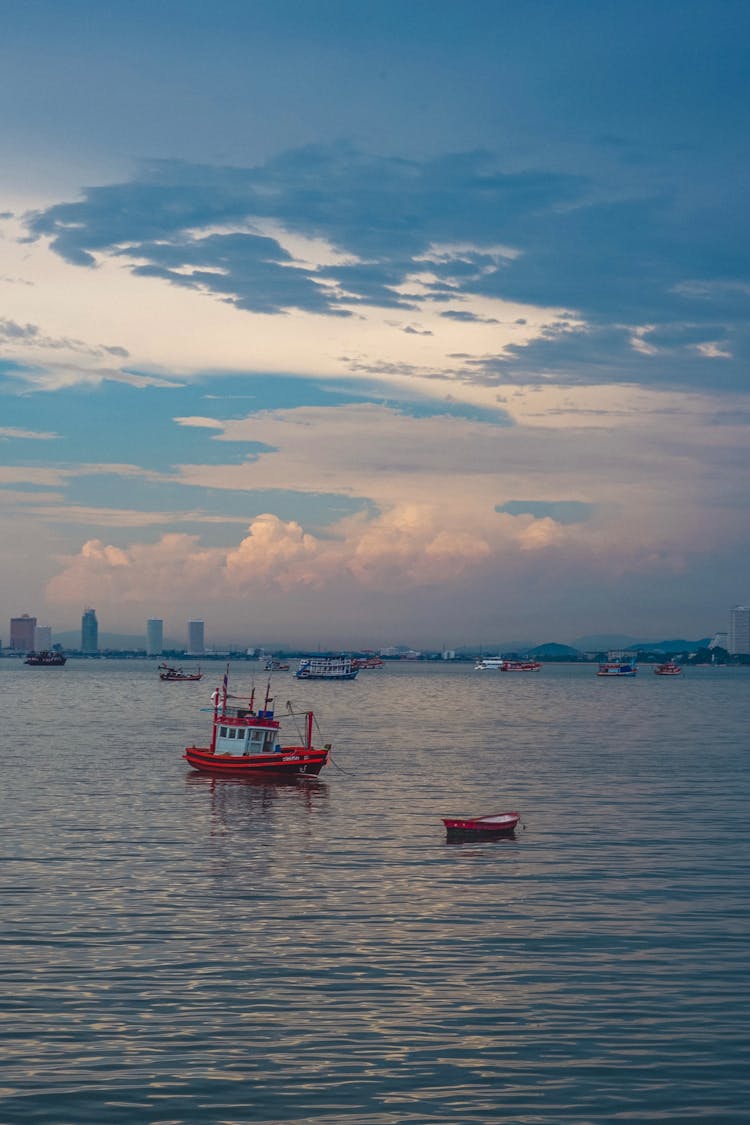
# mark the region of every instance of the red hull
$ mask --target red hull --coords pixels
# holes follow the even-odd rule
[[[187,747],[183,757],[193,769],[215,775],[273,777],[316,776],[328,761],[328,750],[307,749],[298,747],[283,747],[281,752],[259,756],[243,756],[213,753],[209,748]]]
[[[513,812],[491,816],[462,818],[447,818],[442,821],[449,832],[472,833],[479,833],[493,835],[506,835],[513,832],[520,820],[520,813]]]

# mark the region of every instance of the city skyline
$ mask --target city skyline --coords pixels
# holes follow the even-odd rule
[[[218,652],[285,647],[304,649],[326,646],[307,646],[293,641],[281,642],[274,638],[242,637],[237,633],[215,637],[210,645],[206,643],[206,621],[192,618],[180,625],[180,639],[173,630],[171,637],[164,629],[164,619],[150,617],[144,622],[142,634],[130,632],[124,635],[131,651],[142,648],[147,655],[159,656],[165,650],[181,650],[191,657]],[[544,639],[495,639],[495,647],[529,649],[547,644],[582,649],[591,648],[593,643],[610,637],[614,645],[626,640],[646,645],[678,640],[690,644],[702,640],[710,641],[710,647],[722,647],[732,655],[750,655],[750,607],[736,604],[727,609],[726,629],[715,629],[700,637],[688,638],[684,633],[670,638],[638,637],[601,633],[594,637],[562,638],[549,636]],[[72,629],[59,628],[55,631],[51,625],[38,626],[36,617],[25,613],[9,619],[10,650],[52,648],[53,632],[59,637],[71,635]],[[99,624],[95,609],[86,609],[80,622],[81,651],[90,653],[117,646],[99,644]],[[411,645],[401,643],[377,645],[363,643],[359,645],[332,645],[327,647],[342,650],[348,648],[358,651],[413,649]],[[436,646],[421,646],[427,651],[450,651],[456,646],[443,644]],[[461,650],[480,650],[485,646],[471,643],[457,646]],[[103,635],[122,636],[115,631],[104,628]]]
[[[711,635],[726,619],[726,606],[748,602],[750,419],[746,189],[750,80],[744,60],[750,8],[737,0],[690,0],[679,11],[640,0],[488,3],[297,2],[113,4],[13,2],[6,13],[0,49],[11,111],[0,122],[5,161],[0,204],[0,613],[30,605],[55,631],[92,604],[117,632],[134,619],[206,620],[216,640],[238,633],[306,645],[481,645],[501,636],[550,639],[613,631],[654,637]]]

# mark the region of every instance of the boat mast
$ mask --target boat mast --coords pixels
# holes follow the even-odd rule
[[[309,752],[312,748],[312,740],[313,720],[314,716],[312,711],[308,711],[306,714],[306,742],[305,749]]]
[[[216,748],[217,732],[219,717],[219,707],[220,693],[218,687],[213,692],[212,697],[214,708],[212,734],[210,750],[213,754]]]

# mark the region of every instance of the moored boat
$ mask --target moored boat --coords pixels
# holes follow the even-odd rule
[[[289,745],[281,745],[280,721],[274,717],[273,701],[267,688],[262,706],[255,708],[255,689],[247,699],[228,695],[228,674],[224,676],[223,688],[213,692],[213,713],[211,741],[208,747],[189,746],[182,756],[194,770],[219,776],[293,779],[299,776],[316,776],[327,763],[331,747],[329,743],[318,749],[312,745],[314,715],[311,710],[303,712],[304,732],[301,742]]]
[[[368,670],[378,668],[384,666],[384,661],[378,656],[372,655],[361,657],[356,657],[352,659],[352,667],[358,670]]]
[[[29,652],[24,662],[27,665],[35,667],[60,667],[65,665],[67,659],[61,652],[44,650]]]
[[[479,659],[475,665],[475,670],[493,670],[505,672],[522,672],[537,671],[542,667],[541,662],[534,660],[511,660],[500,657],[487,657]]]
[[[164,663],[159,666],[159,677],[161,681],[170,682],[194,682],[199,681],[204,677],[200,667],[196,672],[192,673],[185,672],[181,667],[175,668]]]
[[[675,676],[682,673],[682,667],[673,661],[666,661],[656,666],[654,669],[655,674],[663,676]]]
[[[297,670],[294,675],[298,680],[355,680],[359,670],[349,657],[314,657],[302,659]]]
[[[600,663],[596,674],[600,677],[634,677],[637,673],[637,666],[635,662],[623,652],[610,652],[606,661]]]
[[[495,837],[512,835],[520,820],[520,813],[513,811],[504,813],[475,817],[443,818],[443,822],[446,828],[449,838]]]

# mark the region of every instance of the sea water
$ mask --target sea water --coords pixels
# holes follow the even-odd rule
[[[154,661],[69,661],[64,669],[34,669],[0,660],[2,764],[2,1027],[0,1122],[53,1125],[264,1125],[400,1125],[404,1123],[748,1121],[748,873],[750,866],[748,723],[750,669],[700,668],[666,679],[643,667],[636,679],[597,680],[594,666],[547,666],[531,674],[476,672],[468,665],[388,664],[349,683],[300,683],[280,672],[271,677],[277,710],[311,705],[334,758],[318,780],[283,785],[216,779],[192,773],[180,757],[186,744],[208,740],[210,696],[224,669],[212,663],[202,683],[161,684]],[[520,810],[523,824],[513,839],[448,844],[442,817]],[[230,687],[239,692],[267,682],[257,663],[236,663]]]

